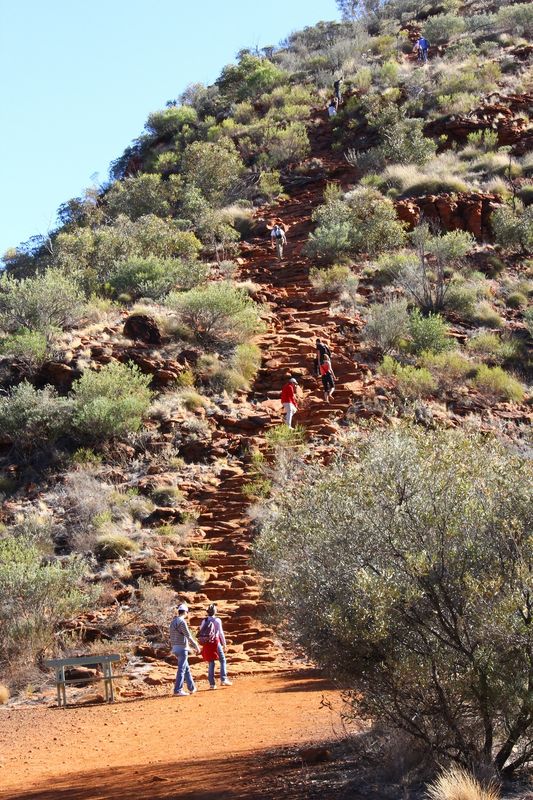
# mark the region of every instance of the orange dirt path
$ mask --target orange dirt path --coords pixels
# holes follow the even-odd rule
[[[62,709],[41,707],[0,710],[0,798],[49,800],[129,800],[159,798],[268,798],[274,774],[299,767],[294,757],[280,767],[279,760],[273,765],[272,747],[314,745],[333,735],[339,723],[340,694],[313,670],[300,671],[236,679],[232,687],[209,691],[206,682],[198,681],[198,694],[186,698],[162,697],[105,705]]]

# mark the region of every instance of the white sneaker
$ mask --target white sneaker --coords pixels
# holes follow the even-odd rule
[[[217,688],[217,686],[215,685],[210,685],[209,688],[211,690],[216,690]]]
[[[183,690],[177,691],[179,692],[174,692],[174,696],[181,696],[179,697],[189,696],[189,693],[182,689]]]
[[[189,694],[193,694],[197,692],[198,690],[196,686],[191,690],[190,690]]]
[[[221,686],[229,686],[233,685],[231,681],[227,678],[222,681],[221,682]]]

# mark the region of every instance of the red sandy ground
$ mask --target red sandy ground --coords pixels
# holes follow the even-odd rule
[[[209,691],[205,682],[199,681],[197,695],[185,698],[160,697],[131,701],[122,700],[112,705],[61,709],[41,707],[0,710],[0,798],[47,800],[118,800],[190,798],[194,800],[226,800],[240,798],[268,798],[273,796],[276,775],[302,766],[294,749],[319,743],[334,735],[339,723],[339,697],[336,691],[313,671],[303,671],[237,678],[232,687]],[[284,759],[271,751],[286,746],[293,748],[292,755]]]

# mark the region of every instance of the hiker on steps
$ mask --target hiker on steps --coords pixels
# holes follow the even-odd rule
[[[321,377],[320,367],[323,363],[326,356],[329,356],[331,359],[331,351],[329,347],[318,338],[316,340],[316,355],[314,361],[315,373],[317,377]]]
[[[188,694],[194,694],[197,690],[192,677],[188,661],[189,645],[193,647],[199,655],[201,649],[192,636],[187,623],[186,618],[188,614],[188,607],[186,603],[181,603],[178,607],[178,613],[172,620],[170,626],[170,639],[172,651],[177,658],[178,664],[174,690],[174,696],[188,696]],[[189,689],[189,693],[185,691],[183,687],[185,680]]]
[[[271,233],[271,237],[272,249],[276,249],[277,256],[280,261],[283,259],[283,247],[287,245],[287,240],[286,235],[284,229],[280,225],[276,223],[273,228]]]
[[[335,98],[337,101],[337,106],[341,104],[342,103],[341,84],[343,80],[343,78],[341,77],[336,80],[335,80],[333,85],[334,89],[334,94]]]
[[[298,384],[295,378],[291,378],[283,387],[281,393],[281,400],[285,413],[285,421],[288,427],[292,429],[292,419],[297,410],[296,395],[296,387]]]
[[[414,46],[413,51],[417,53],[417,61],[420,63],[427,63],[428,59],[428,52],[430,44],[427,39],[421,36],[417,41]]]
[[[202,647],[201,653],[204,660],[208,662],[208,679],[211,691],[216,689],[215,674],[215,661],[218,659],[220,663],[220,680],[221,686],[231,686],[232,682],[228,679],[227,674],[226,659],[224,649],[226,646],[226,642],[221,620],[216,616],[217,608],[215,604],[210,604],[207,609],[207,615],[201,623],[198,633],[198,640]]]
[[[323,385],[325,401],[329,403],[335,389],[335,383],[336,377],[333,372],[330,357],[326,355],[323,362],[320,366],[320,371]]]
[[[336,104],[334,99],[332,99],[328,106],[328,110],[327,108],[329,118],[336,116],[337,112],[337,104]]]

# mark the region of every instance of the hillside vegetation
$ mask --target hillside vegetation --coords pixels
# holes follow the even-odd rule
[[[242,619],[230,659],[248,669],[276,666],[279,653],[272,629],[257,619],[266,604],[250,559],[251,540],[260,528],[255,555],[282,606],[289,637],[350,690],[352,712],[402,730],[441,761],[491,765],[499,773],[526,766],[533,756],[531,604],[531,348],[533,332],[533,126],[533,10],[529,3],[392,0],[365,4],[338,2],[344,19],[293,32],[280,46],[241,51],[211,87],[196,83],[148,117],[143,133],[111,165],[109,182],[61,205],[56,229],[6,253],[0,285],[0,489],[3,499],[0,547],[0,674],[14,692],[30,685],[37,694],[48,680],[40,665],[45,654],[115,649],[173,664],[164,631],[177,592],[199,610],[207,600],[221,600],[223,617]],[[340,386],[327,409],[311,370],[316,335],[329,337]],[[279,426],[279,389],[288,375],[298,375],[305,398],[294,433]],[[287,225],[286,262],[277,267],[269,250],[269,227],[278,218]],[[326,116],[334,79],[342,77],[343,100],[335,117]],[[418,64],[412,47],[421,33],[431,42],[428,64]]]

